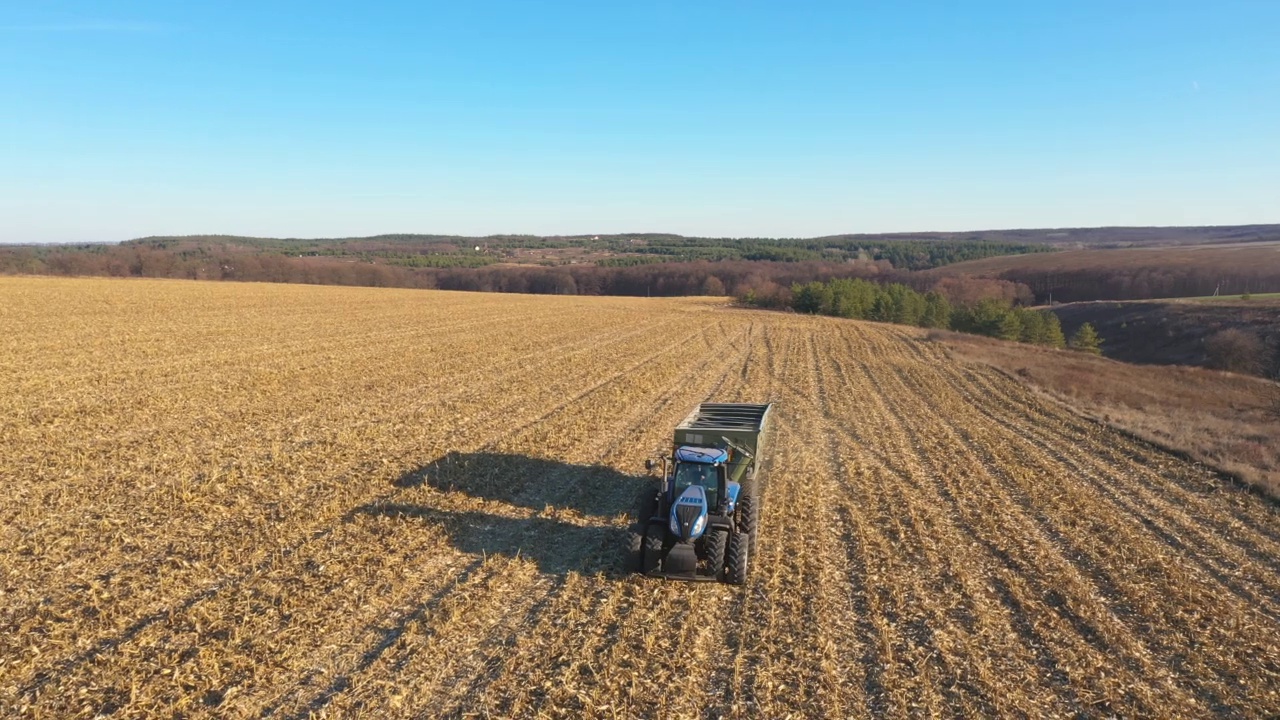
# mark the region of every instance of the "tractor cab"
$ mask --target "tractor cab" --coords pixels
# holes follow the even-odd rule
[[[678,448],[675,454],[676,461],[672,478],[671,499],[679,498],[689,487],[697,485],[703,488],[709,510],[718,509],[725,481],[724,463],[728,460],[728,452],[718,448],[704,448],[687,446]]]
[[[701,502],[707,515],[727,516],[733,513],[740,487],[739,483],[730,481],[727,469],[730,461],[730,450],[713,447],[681,446],[674,453],[674,464],[667,490],[667,505],[674,511],[684,497],[686,504],[701,495]],[[694,538],[700,533],[694,532]]]

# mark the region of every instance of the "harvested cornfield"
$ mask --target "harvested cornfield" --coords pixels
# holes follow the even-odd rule
[[[1206,471],[1038,401],[1001,374],[949,361],[940,348],[899,327],[733,309],[707,300],[590,299],[278,285],[1,278],[0,292],[0,717],[565,717],[1272,716],[1280,714],[1280,516],[1275,505]],[[697,402],[775,400],[774,448],[757,563],[746,587],[665,583],[625,574],[623,551],[631,503],[644,483],[643,461]]]

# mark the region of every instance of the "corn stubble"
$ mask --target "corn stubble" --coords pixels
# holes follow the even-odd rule
[[[1280,713],[1280,523],[1276,507],[1195,467],[1039,402],[999,374],[951,362],[936,348],[890,326],[735,310],[698,300],[587,299],[290,286],[0,278],[0,715],[23,717],[439,717],[1272,716]],[[759,555],[746,588],[647,581],[623,573],[625,533],[643,462],[693,404],[706,399],[779,402]]]

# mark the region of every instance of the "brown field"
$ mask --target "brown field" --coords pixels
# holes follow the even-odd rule
[[[960,364],[907,328],[732,309],[706,300],[578,298],[226,283],[0,278],[0,717],[567,717],[1274,716],[1280,713],[1280,510],[1210,472],[1068,413],[990,368]],[[779,403],[758,562],[746,587],[665,583],[624,574],[622,546],[643,463],[693,405],[708,398]]]

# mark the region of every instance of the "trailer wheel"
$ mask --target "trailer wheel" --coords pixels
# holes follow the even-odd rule
[[[708,574],[712,577],[719,578],[725,562],[726,548],[728,541],[729,534],[727,530],[713,530],[707,533],[705,542],[706,558]]]
[[[646,573],[658,569],[661,560],[664,543],[665,530],[661,525],[649,524],[646,529],[643,544],[643,558],[642,571]]]
[[[750,541],[748,533],[738,532],[731,535],[729,540],[727,556],[725,564],[725,578],[727,582],[736,585],[745,584],[747,578],[750,549],[749,548]]]

